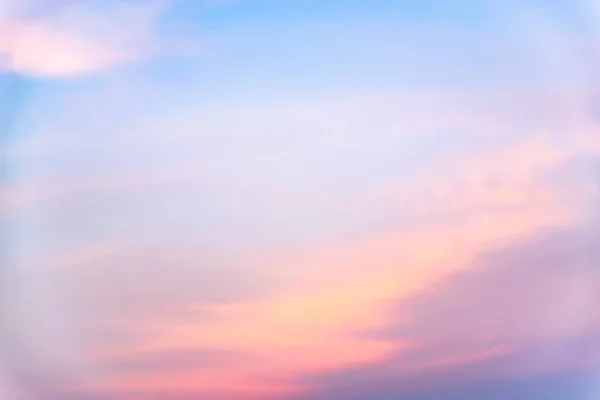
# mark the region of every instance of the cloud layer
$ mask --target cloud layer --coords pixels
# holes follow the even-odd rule
[[[561,79],[547,83],[511,75],[516,70],[536,71],[535,56],[521,58],[509,73],[487,70],[490,59],[513,60],[524,48],[491,20],[484,30],[463,21],[441,33],[426,21],[399,29],[339,20],[325,24],[313,22],[316,3],[292,7],[296,24],[273,24],[274,14],[262,15],[265,25],[229,29],[220,45],[238,43],[202,63],[162,61],[156,68],[115,73],[114,67],[152,55],[162,40],[157,24],[167,5],[147,2],[40,2],[4,4],[0,27],[5,31],[6,74],[25,74],[32,93],[3,151],[0,226],[4,236],[2,281],[11,283],[0,290],[2,341],[7,344],[8,376],[18,389],[44,398],[280,400],[447,399],[583,399],[594,393],[592,378],[599,365],[598,269],[600,258],[597,175],[600,157],[595,84],[576,80],[586,75],[551,61]],[[213,11],[214,25],[234,27],[236,21],[256,18],[269,2],[235,2]],[[364,64],[386,65],[360,73],[342,64],[359,53],[369,56]],[[198,3],[179,3],[180,14],[169,14],[179,25],[197,11]],[[357,80],[341,88],[326,82],[332,70]],[[332,51],[333,33],[346,34],[342,52]],[[94,79],[50,80],[38,78],[79,76],[101,71]],[[393,18],[418,18],[419,10],[402,8]],[[386,85],[374,85],[368,73],[401,70],[380,77]],[[292,83],[284,88],[273,83],[275,70]],[[387,18],[392,9],[369,13]],[[397,44],[410,41],[410,53]]]

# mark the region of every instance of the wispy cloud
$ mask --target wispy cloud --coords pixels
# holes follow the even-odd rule
[[[479,398],[494,388],[500,399],[510,392],[512,397],[545,396],[547,385],[546,378],[550,376],[556,385],[553,390],[579,398],[594,391],[593,376],[600,361],[600,320],[595,309],[598,299],[598,221],[597,214],[585,218],[585,222],[574,220],[562,227],[530,231],[499,242],[486,250],[473,247],[466,261],[469,265],[449,273],[439,274],[420,290],[388,302],[380,302],[388,311],[386,328],[359,333],[359,337],[395,342],[396,350],[377,360],[304,375],[303,382],[313,389],[297,398],[308,399],[331,398],[335,399],[370,398],[390,399],[399,396],[410,399]],[[447,254],[441,258],[448,262],[452,259]],[[487,228],[492,230],[496,223],[489,223]]]
[[[163,45],[157,31],[157,21],[168,5],[167,1],[146,0],[141,2],[121,1],[105,1],[57,2],[31,1],[23,3],[3,4],[0,16],[0,52],[1,60],[0,67],[6,70],[33,76],[73,76],[98,71],[130,62],[152,55]]]

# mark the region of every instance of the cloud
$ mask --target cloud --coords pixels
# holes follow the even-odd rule
[[[556,182],[541,182],[553,168],[581,151],[582,146],[558,145],[556,126],[572,127],[571,104],[563,98],[556,102],[543,94],[501,93],[455,94],[429,93],[357,95],[349,99],[329,98],[245,104],[201,111],[195,106],[153,116],[136,114],[133,129],[125,129],[103,114],[87,123],[98,130],[81,136],[81,124],[67,125],[72,130],[48,129],[39,153],[23,162],[37,163],[21,193],[17,191],[9,210],[36,220],[30,232],[45,238],[38,243],[26,236],[27,253],[48,258],[48,246],[68,251],[57,274],[76,308],[75,322],[82,325],[83,338],[102,348],[179,344],[191,349],[222,348],[236,352],[258,352],[265,357],[249,366],[217,367],[211,372],[176,371],[157,379],[158,371],[145,370],[127,355],[122,368],[140,371],[140,380],[124,382],[134,389],[181,385],[182,392],[206,385],[220,394],[244,388],[253,393],[283,387],[289,392],[299,388],[293,378],[306,374],[385,359],[396,346],[404,346],[422,334],[428,341],[396,355],[394,361],[419,369],[473,362],[513,351],[514,342],[500,338],[476,340],[460,337],[472,329],[466,317],[449,322],[438,333],[455,333],[455,338],[435,337],[435,319],[445,323],[446,313],[460,314],[462,306],[483,312],[463,298],[454,299],[464,290],[476,296],[479,278],[488,286],[497,276],[459,279],[458,289],[440,288],[448,297],[414,300],[415,326],[400,326],[407,314],[401,306],[391,325],[375,339],[354,336],[355,330],[375,329],[388,322],[381,304],[393,297],[401,305],[413,291],[439,287],[430,285],[444,275],[466,267],[473,252],[497,246],[547,226],[566,224],[580,211],[564,200]],[[276,297],[261,298],[268,292],[260,274],[231,264],[227,256],[206,254],[203,249],[219,245],[232,254],[241,254],[245,245],[261,236],[271,248],[300,232],[311,240],[309,245],[259,267],[263,274],[284,278]],[[191,237],[203,242],[198,251],[173,243]],[[427,226],[408,223],[397,215],[429,219]],[[488,327],[495,328],[494,322],[478,316]],[[180,223],[192,229],[174,230]],[[343,236],[350,229],[359,237]],[[160,240],[139,244],[149,237]],[[148,366],[161,364],[148,358]],[[63,115],[68,122],[73,109]],[[550,132],[534,136],[539,129]],[[127,243],[133,236],[139,243]]]
[[[435,380],[437,376],[429,376],[398,378],[384,382],[373,382],[363,386],[357,384],[325,391],[314,395],[304,395],[293,397],[295,399],[317,399],[326,398],[334,400],[394,400],[400,398],[408,400],[476,400],[487,399],[498,400],[513,399],[524,400],[565,399],[584,400],[594,396],[598,389],[593,375],[572,373],[519,378],[490,380],[478,375],[475,368],[470,371],[473,379],[467,382],[453,383],[437,386]],[[416,385],[421,389],[409,389]]]
[[[159,245],[149,247],[123,247],[107,253],[90,253],[87,259],[79,257],[75,263],[59,265],[55,269],[59,282],[67,294],[75,314],[74,319],[83,323],[87,335],[104,342],[107,333],[112,333],[114,339],[131,337],[124,344],[136,339],[141,345],[141,340],[159,334],[161,330],[156,324],[176,324],[181,321],[201,323],[214,317],[209,310],[203,310],[204,306],[255,301],[269,295],[273,287],[269,279],[262,273],[252,269],[252,265],[248,261],[207,250],[188,248],[183,244],[173,246]]]
[[[94,0],[77,2],[66,1],[55,3],[36,1],[3,4],[0,16],[0,68],[10,71],[32,76],[48,76],[61,77],[85,74],[128,63],[153,54],[160,45],[156,30],[156,25],[167,3],[163,1],[146,0],[138,2],[113,0],[105,1]]]
[[[396,314],[400,320],[413,319],[406,324],[399,322],[392,330],[397,337],[408,337],[423,340],[531,340],[581,335],[600,328],[600,318],[593,310],[593,304],[600,300],[600,278],[597,266],[600,261],[598,226],[586,229],[579,227],[550,232],[510,248],[504,248],[482,255],[475,260],[473,267],[441,281],[421,294],[407,301],[400,301]]]
[[[163,363],[164,368],[175,368],[178,361],[189,367],[193,363],[210,363],[214,366],[226,360],[216,353],[204,352],[189,353],[187,359],[180,353],[155,353],[143,355],[140,350],[153,351],[152,344],[160,340],[174,325],[194,323],[199,325],[213,321],[218,315],[211,311],[212,306],[256,301],[270,295],[272,282],[243,262],[233,257],[194,247],[174,246],[163,244],[148,246],[105,246],[98,251],[80,252],[73,257],[63,256],[54,261],[46,259],[41,265],[12,264],[4,278],[11,286],[2,291],[2,305],[5,317],[2,321],[2,342],[9,343],[11,372],[19,376],[19,383],[25,381],[28,387],[43,391],[94,388],[97,380],[113,376],[119,367],[121,372],[150,373]],[[115,353],[127,352],[120,361],[115,359],[108,364],[107,357]],[[136,361],[137,353],[144,361],[145,369]]]
[[[104,356],[104,360],[99,363],[101,369],[105,370],[110,375],[116,375],[120,378],[124,375],[136,374],[159,373],[175,373],[187,370],[196,370],[202,368],[213,368],[233,365],[238,362],[249,356],[228,351],[220,350],[212,348],[208,349],[195,348],[182,348],[164,349],[113,356]]]
[[[296,376],[384,359],[398,346],[421,346],[397,357],[411,367],[430,368],[438,363],[468,363],[512,350],[511,342],[432,339],[422,345],[395,325],[375,339],[355,336],[357,330],[387,326],[381,303],[423,290],[446,274],[465,268],[473,253],[530,234],[543,227],[565,224],[577,214],[570,205],[555,201],[560,191],[542,184],[539,177],[581,150],[581,145],[559,147],[551,134],[531,135],[547,110],[561,111],[561,107],[543,102],[534,124],[509,106],[510,95],[482,105],[476,96],[422,94],[418,96],[384,95],[275,104],[255,104],[194,113],[195,108],[143,120],[134,132],[107,129],[107,136],[83,136],[68,162],[44,164],[43,175],[28,182],[12,206],[31,201],[36,207],[22,207],[21,213],[36,216],[35,233],[48,238],[24,254],[42,255],[42,264],[62,268],[55,273],[75,309],[73,319],[82,337],[98,349],[160,345],[261,354],[263,359],[248,365],[172,374],[155,380],[156,372],[140,370],[140,380],[126,382],[134,389],[160,385],[230,393],[243,387],[249,393],[297,390]],[[261,265],[241,261],[249,243],[262,235],[270,251],[284,255]],[[273,245],[296,235],[295,228],[310,236],[310,246],[280,249]],[[394,219],[420,210],[435,221],[425,226]],[[468,132],[432,149],[447,134],[446,129]],[[360,235],[347,240],[343,221],[349,221]],[[499,213],[497,206],[516,199],[518,205]],[[180,222],[193,228],[193,233],[172,230]],[[68,145],[69,132],[55,139],[59,147]],[[276,280],[277,292],[269,297],[270,283],[263,276]],[[320,236],[331,226],[334,244]],[[514,121],[509,136],[499,121]],[[412,329],[428,329],[425,315]],[[66,255],[49,261],[49,248]],[[210,247],[226,249],[226,253],[207,253]],[[395,223],[382,229],[377,218]],[[117,147],[126,157],[114,158]],[[134,370],[135,361],[124,361]],[[413,195],[409,202],[401,195]],[[561,119],[558,111],[551,118]]]
[[[544,398],[553,392],[556,398],[586,399],[594,389],[593,374],[600,365],[600,318],[595,306],[600,300],[600,278],[597,267],[600,263],[600,225],[596,219],[568,227],[541,231],[479,254],[473,260],[470,268],[444,277],[415,295],[396,300],[386,328],[359,334],[360,336],[397,343],[398,349],[379,361],[306,376],[304,382],[314,390],[297,397],[303,399],[329,398],[334,399],[391,399],[400,396],[407,399],[486,398]],[[548,391],[550,381],[553,389]]]
[[[112,234],[128,232],[143,225],[145,233],[159,231],[160,222],[167,220],[170,227],[222,241],[224,236],[245,241],[263,239],[271,243],[295,236],[294,241],[315,241],[345,233],[354,234],[377,220],[391,225],[411,223],[419,219],[434,220],[441,216],[432,207],[449,201],[456,206],[455,214],[473,212],[472,207],[498,210],[542,201],[546,193],[526,191],[522,170],[537,162],[544,167],[567,155],[573,146],[554,143],[553,132],[540,134],[542,140],[531,139],[533,131],[572,119],[567,99],[547,100],[547,94],[496,91],[492,93],[366,92],[359,91],[352,94],[271,101],[249,101],[234,105],[178,106],[149,115],[137,107],[145,102],[137,96],[125,105],[141,112],[125,123],[99,108],[98,102],[114,104],[115,96],[97,97],[98,93],[72,98],[63,104],[65,111],[84,105],[94,111],[78,122],[71,111],[58,114],[59,123],[44,125],[44,133],[16,138],[9,149],[11,166],[28,171],[1,199],[8,212],[30,210],[67,237],[73,220],[88,225],[87,232],[99,234],[110,225]],[[510,175],[494,187],[477,188],[505,172]],[[484,175],[467,163],[474,158],[483,163]],[[436,181],[444,186],[444,202],[436,197]],[[136,218],[140,225],[124,224],[124,213]],[[490,152],[501,153],[493,160],[484,160]],[[529,121],[521,110],[526,108],[532,112]],[[506,162],[506,158],[519,158],[518,164]],[[461,194],[469,190],[470,202]],[[497,204],[487,204],[493,195]],[[186,211],[193,207],[197,211],[191,215]],[[80,238],[86,233],[73,232]],[[526,145],[513,145],[522,140]]]

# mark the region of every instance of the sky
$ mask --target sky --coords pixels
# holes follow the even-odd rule
[[[600,28],[600,4],[595,0],[147,0],[0,0],[0,398],[55,400],[79,399],[118,400],[585,400],[600,397],[600,185]]]

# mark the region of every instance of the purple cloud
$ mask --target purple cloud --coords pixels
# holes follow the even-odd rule
[[[597,310],[600,298],[600,225],[592,221],[584,226],[541,232],[534,237],[490,251],[475,258],[470,268],[447,277],[412,298],[398,300],[391,308],[391,320],[386,329],[359,334],[373,339],[416,344],[410,349],[401,348],[384,360],[305,377],[301,381],[313,389],[312,393],[298,398],[305,399],[436,399],[586,399],[593,395],[594,386],[591,377],[600,365],[600,314]]]

